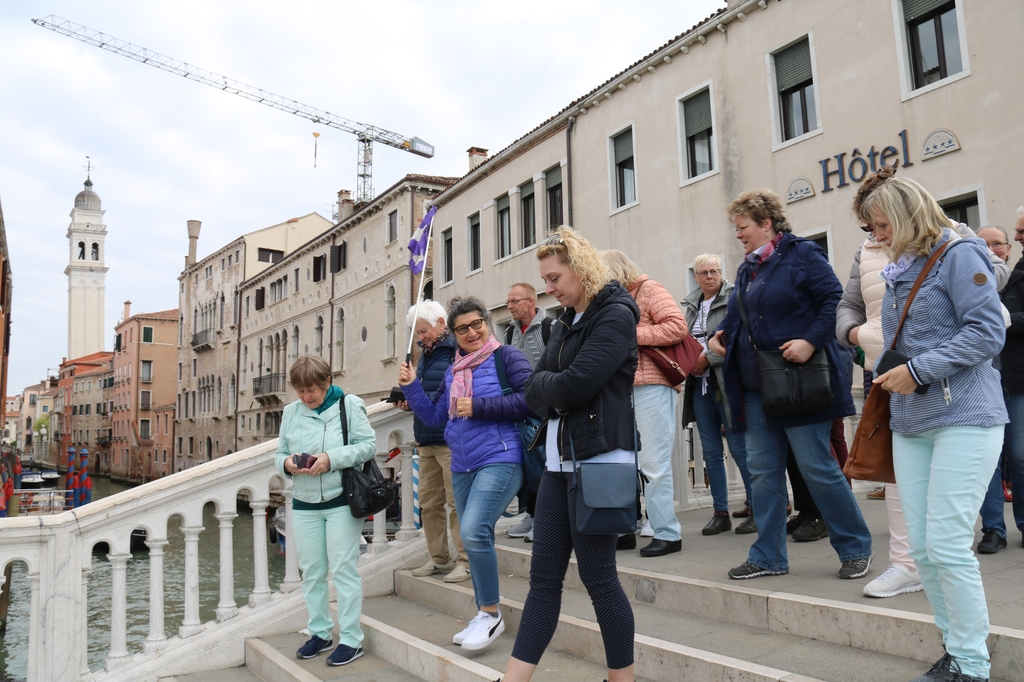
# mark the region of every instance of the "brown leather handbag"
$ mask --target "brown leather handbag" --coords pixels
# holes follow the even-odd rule
[[[659,347],[649,346],[640,346],[638,350],[650,358],[666,380],[673,386],[677,386],[685,382],[704,350],[703,346],[687,331],[682,340],[672,345]],[[639,295],[639,290],[648,279],[638,287],[634,299]]]
[[[893,460],[890,402],[890,393],[875,384],[865,400],[861,417],[843,472],[847,476],[852,479],[886,483],[896,483]],[[943,246],[935,251],[924,266],[907,298],[897,331],[890,348],[894,350],[911,304],[929,272],[951,242],[947,241]]]

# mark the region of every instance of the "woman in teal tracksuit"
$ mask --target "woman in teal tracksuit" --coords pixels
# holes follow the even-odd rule
[[[328,605],[327,571],[329,567],[336,588],[339,626],[339,645],[327,659],[328,665],[344,665],[362,656],[360,619],[362,592],[357,565],[363,519],[352,516],[342,485],[342,469],[361,465],[375,455],[375,434],[369,422],[363,400],[333,385],[330,367],[320,356],[307,355],[296,359],[288,377],[299,398],[284,409],[276,458],[277,469],[292,479],[293,505],[289,541],[298,554],[298,563],[303,577],[302,588],[309,616],[308,627],[311,637],[296,653],[299,658],[308,659],[333,646],[332,632],[334,624]],[[348,443],[344,441],[339,401],[343,401],[347,417]],[[300,463],[301,454],[313,455],[316,459]]]

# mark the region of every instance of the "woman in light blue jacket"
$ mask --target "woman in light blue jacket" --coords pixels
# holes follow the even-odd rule
[[[1003,347],[1005,331],[993,269],[985,242],[976,238],[957,239],[952,230],[953,224],[926,190],[911,179],[894,177],[886,170],[882,179],[868,178],[858,195],[859,216],[872,230],[877,241],[885,245],[891,262],[881,272],[886,284],[882,307],[882,325],[886,349],[891,346],[909,294],[929,257],[944,246],[945,250],[925,279],[910,308],[895,350],[910,359],[873,379],[876,386],[892,393],[890,401],[895,474],[908,530],[910,548],[944,642],[946,654],[915,682],[955,681],[988,682],[990,665],[986,641],[989,630],[988,612],[977,559],[972,551],[975,521],[1001,450],[1006,415],[999,375],[990,362]]]
[[[330,367],[320,356],[306,355],[298,358],[290,370],[289,379],[299,398],[284,409],[275,463],[279,471],[292,479],[293,511],[289,533],[290,551],[296,551],[303,580],[302,588],[309,616],[307,627],[312,637],[296,652],[298,658],[308,659],[333,646],[332,631],[335,625],[328,606],[328,567],[336,589],[339,627],[339,644],[327,660],[328,665],[342,666],[362,656],[363,635],[360,625],[362,590],[357,564],[363,519],[352,516],[342,484],[342,469],[359,466],[374,457],[376,440],[362,400],[333,385]],[[341,423],[342,405],[346,416],[347,441]]]

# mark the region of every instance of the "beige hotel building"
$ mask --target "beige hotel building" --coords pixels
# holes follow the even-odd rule
[[[439,301],[467,293],[482,297],[500,320],[509,318],[504,303],[509,284],[527,280],[542,290],[534,250],[552,225],[571,224],[602,249],[619,248],[681,300],[695,285],[690,266],[695,256],[709,251],[723,256],[727,277],[733,279],[743,253],[725,213],[726,205],[747,188],[770,188],[784,199],[794,232],[818,241],[845,283],[856,247],[865,239],[850,209],[858,182],[871,169],[894,164],[929,189],[949,213],[976,229],[990,222],[1013,228],[1016,207],[1024,203],[1024,170],[1018,158],[1024,142],[1023,52],[1019,47],[1024,5],[1020,0],[862,0],[854,3],[811,0],[730,0],[725,8],[614,76],[470,171],[435,200],[434,279]],[[557,303],[542,295],[540,305],[555,313]]]

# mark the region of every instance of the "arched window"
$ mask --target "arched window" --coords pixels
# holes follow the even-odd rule
[[[344,341],[345,335],[345,320],[344,309],[339,308],[336,314],[335,329],[334,335],[335,339],[335,351],[334,362],[336,371],[344,371],[345,362],[345,345]]]
[[[318,316],[315,329],[314,348],[314,352],[322,356],[323,354],[323,335],[324,325],[322,316]]]
[[[212,444],[212,439],[208,436],[206,439],[206,458],[209,462],[212,458],[213,447]]]
[[[263,339],[259,339],[258,345],[257,364],[257,369],[256,373],[258,377],[261,377],[263,373],[263,362],[264,358]]]
[[[91,259],[94,261],[99,261],[99,247],[98,243],[93,242],[91,246]]]
[[[228,400],[228,412],[233,414],[235,409],[236,399],[236,381],[235,376],[233,373],[230,378]]]
[[[299,329],[297,325],[293,327],[292,336],[292,343],[294,350],[293,358],[297,359],[300,353],[299,348]]]
[[[396,356],[396,298],[394,286],[389,286],[387,291],[386,304],[385,357],[390,358]]]
[[[225,303],[225,298],[223,293],[221,293],[220,300],[219,328],[223,329],[224,325],[225,311],[224,313]]]
[[[248,350],[247,346],[243,346],[242,352],[241,373],[241,378],[243,385],[246,380],[248,368]]]
[[[85,260],[85,242],[78,242],[78,260]]]

